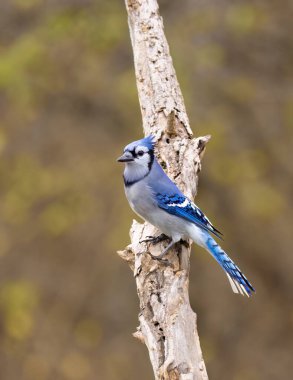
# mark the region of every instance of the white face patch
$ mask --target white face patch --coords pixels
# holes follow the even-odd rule
[[[134,149],[129,151],[132,155],[134,161],[126,162],[124,174],[124,180],[128,183],[134,183],[144,178],[150,172],[151,168],[151,164],[153,157],[152,152],[145,146],[139,145]]]
[[[141,152],[147,153],[149,151],[147,147],[143,146],[139,146],[135,148],[135,152],[137,155],[140,151]]]
[[[148,167],[150,160],[151,160],[148,147],[142,146],[137,146],[135,149],[135,155],[136,157],[134,159],[135,163],[145,167]]]

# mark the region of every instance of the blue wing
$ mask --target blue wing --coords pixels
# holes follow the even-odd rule
[[[200,209],[192,202],[186,197],[182,194],[177,194],[169,195],[157,193],[156,198],[159,207],[164,210],[173,215],[180,217],[189,221],[195,224],[199,227],[207,231],[212,233],[218,237],[221,238],[222,233],[214,227],[208,219]]]

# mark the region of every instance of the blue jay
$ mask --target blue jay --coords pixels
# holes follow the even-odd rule
[[[197,244],[207,250],[220,265],[227,275],[234,293],[250,296],[255,290],[240,270],[216,242],[210,234],[221,237],[221,233],[214,227],[208,219],[198,207],[182,193],[166,174],[154,156],[154,136],[149,136],[145,138],[131,143],[125,147],[123,155],[116,160],[125,163],[125,168],[123,176],[126,196],[131,207],[135,213],[145,220],[158,228],[163,234],[157,237],[149,237],[145,241],[156,243],[170,237],[171,241],[160,255],[153,257],[160,260],[172,246],[181,240],[186,240],[190,238]]]

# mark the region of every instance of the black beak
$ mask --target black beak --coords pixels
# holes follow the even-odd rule
[[[118,162],[130,162],[134,161],[132,154],[129,152],[124,152],[122,156],[117,159]]]

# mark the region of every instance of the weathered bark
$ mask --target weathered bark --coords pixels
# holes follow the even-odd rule
[[[152,245],[138,242],[146,236],[158,234],[158,230],[146,223],[140,224],[134,220],[130,231],[131,243],[124,251],[119,251],[119,255],[128,262],[135,276],[140,305],[139,321],[140,325],[134,336],[146,344],[156,379],[202,380],[208,378],[200,346],[196,322],[196,315],[192,310],[189,303],[188,284],[190,246],[179,245],[167,254],[169,265],[154,260],[148,253],[159,254],[162,250],[164,244]],[[176,77],[163,29],[163,25],[156,0],[126,0],[131,39],[133,48],[136,78],[145,134],[154,134],[158,142],[156,152],[158,160],[184,193],[191,198],[195,196],[197,188],[197,176],[200,169],[200,160],[209,136],[193,139],[181,92]]]

